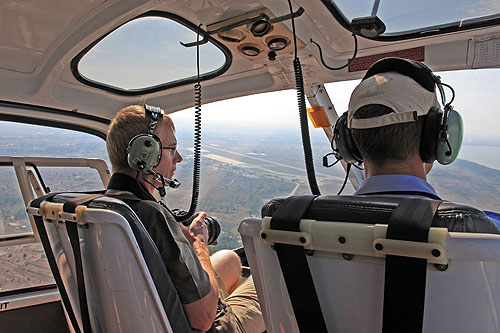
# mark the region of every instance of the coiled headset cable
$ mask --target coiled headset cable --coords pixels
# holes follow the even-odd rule
[[[200,45],[199,41],[200,31],[202,24],[199,24],[197,32],[197,42],[196,46],[197,54],[197,82],[194,87],[195,97],[195,114],[194,137],[193,169],[193,173],[192,196],[189,211],[179,214],[174,214],[175,218],[177,222],[183,222],[191,218],[194,214],[196,210],[198,202],[199,194],[200,173],[201,157],[201,95],[200,72],[200,53],[199,49]]]
[[[313,162],[313,158],[307,116],[304,86],[301,64],[297,54],[297,47],[296,36],[292,5],[290,0],[288,0],[290,11],[292,15],[291,19],[293,32],[295,56],[293,62],[295,76],[297,95],[302,139],[306,169],[310,188],[313,195],[320,195],[320,191],[316,179]]]

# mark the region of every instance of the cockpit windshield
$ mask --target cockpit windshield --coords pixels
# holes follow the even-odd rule
[[[344,21],[340,24],[349,24],[353,18],[365,17],[376,14],[386,26],[386,32],[379,37],[395,35],[403,36],[411,34],[425,32],[432,30],[455,27],[457,29],[466,29],[472,25],[488,25],[500,21],[500,2],[493,0],[447,0],[443,1],[427,0],[397,1],[393,0],[323,0],[323,2],[338,19],[343,17]]]
[[[196,46],[187,47],[181,43],[187,44],[203,40],[204,35],[197,36],[197,27],[174,15],[162,12],[156,12],[130,21],[112,32],[85,50],[73,60],[73,70],[76,77],[87,84],[122,94],[145,93],[192,82],[197,78]],[[203,55],[200,59],[200,73],[201,79],[210,78],[223,73],[230,66],[231,58],[222,45],[210,40],[200,45],[200,51]]]

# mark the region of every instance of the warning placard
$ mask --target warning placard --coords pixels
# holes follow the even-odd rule
[[[363,71],[368,69],[372,64],[381,59],[389,57],[396,57],[403,58],[411,60],[420,61],[425,61],[425,47],[420,47],[390,52],[375,55],[356,58],[353,63],[348,66],[348,71],[350,72]]]

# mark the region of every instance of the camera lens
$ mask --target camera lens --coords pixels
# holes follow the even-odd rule
[[[221,228],[219,223],[215,217],[207,216],[203,221],[207,227],[208,235],[207,245],[217,244],[216,243],[221,231]],[[185,215],[187,212],[183,210],[179,209],[173,209],[172,212],[174,215],[179,216]],[[182,222],[185,226],[189,226],[196,216],[194,215]]]
[[[204,219],[204,223],[207,225],[208,233],[209,237],[207,243],[209,245],[215,244],[220,234],[221,230],[220,225],[215,217],[208,216]]]

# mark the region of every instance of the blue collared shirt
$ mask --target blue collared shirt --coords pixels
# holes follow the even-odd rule
[[[384,192],[387,192],[387,195],[402,196],[430,197],[439,198],[434,188],[424,180],[418,177],[407,175],[391,174],[393,175],[385,175],[373,176],[363,181],[358,189],[353,195],[377,194],[384,195]],[[500,214],[488,211],[483,212],[500,228]],[[394,195],[393,192],[407,192],[422,193],[422,195],[414,194],[400,194]]]
[[[356,195],[373,194],[383,192],[419,192],[426,193],[433,197],[439,198],[434,188],[424,180],[418,177],[409,175],[392,174],[390,175],[383,175],[373,176],[365,180],[361,183],[359,189],[353,194]],[[417,196],[428,197],[424,195],[414,195]],[[400,194],[403,196],[410,196],[408,195]]]

